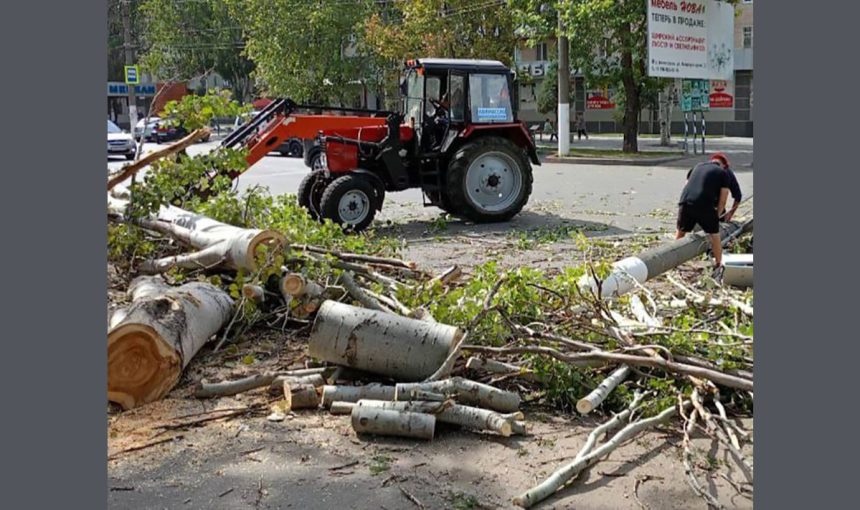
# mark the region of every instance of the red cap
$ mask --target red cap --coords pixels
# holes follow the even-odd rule
[[[730,165],[729,161],[727,157],[724,153],[720,152],[717,152],[712,155],[710,159],[712,161],[718,161],[722,162],[725,167],[729,167]]]

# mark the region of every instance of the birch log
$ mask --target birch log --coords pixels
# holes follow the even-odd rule
[[[133,280],[129,288],[132,303],[123,319],[113,326],[108,333],[108,399],[128,409],[159,399],[169,392],[178,381],[182,371],[203,345],[231,318],[233,302],[227,293],[208,283],[192,282],[177,288],[168,287],[160,277],[144,276]]]
[[[323,387],[322,395],[324,407],[329,407],[334,402],[356,402],[362,399],[387,400],[394,400],[395,394],[395,387],[383,385],[378,383],[373,383],[362,386],[343,386],[327,385]]]
[[[223,265],[235,270],[255,271],[257,267],[256,255],[260,246],[268,246],[272,249],[286,245],[286,239],[281,233],[271,230],[247,229],[219,222],[208,217],[169,205],[161,207],[154,217],[137,220],[138,224],[144,228],[161,233],[196,249],[194,253],[168,257],[147,261],[141,265],[141,271],[152,274],[165,272],[174,267],[193,269],[205,268]],[[113,198],[108,202],[112,211],[123,215],[128,202]]]
[[[308,355],[318,359],[406,381],[422,380],[435,372],[446,359],[452,347],[463,333],[457,327],[413,319],[327,300],[319,308],[311,330]]]
[[[354,405],[401,411],[414,412],[436,415],[437,421],[458,425],[469,430],[482,431],[493,431],[505,437],[512,435],[513,422],[522,417],[521,413],[502,414],[489,410],[474,407],[438,402],[414,401],[391,401],[369,400],[361,399]]]
[[[416,383],[398,383],[395,388],[395,400],[402,401],[413,399],[412,394],[416,391],[439,393],[455,398],[459,403],[477,406],[503,412],[515,412],[519,407],[521,399],[518,394],[499,389],[489,385],[457,377],[439,381]]]
[[[320,401],[320,396],[315,387],[311,384],[291,384],[290,381],[283,381],[283,389],[284,397],[288,404],[288,409],[310,409],[319,407]]]
[[[271,373],[252,375],[241,379],[213,383],[201,381],[196,384],[194,396],[198,398],[205,398],[231,396],[265,386],[270,386],[270,391],[276,390],[281,391],[285,382],[295,385],[310,384],[316,387],[324,385],[324,378],[319,374],[312,374],[295,376]]]
[[[299,273],[290,273],[281,278],[281,287],[282,293],[296,297],[307,296],[311,298],[315,298],[320,296],[324,293],[324,288],[315,282],[309,280],[303,275]]]
[[[329,410],[330,413],[334,415],[342,415],[351,414],[352,410],[357,404],[354,402],[336,402],[331,403]]]
[[[607,396],[629,375],[630,369],[626,366],[622,366],[601,382],[601,384],[586,396],[582,398],[577,402],[576,407],[577,411],[584,415],[588,414],[595,408],[600,405]]]
[[[351,419],[353,429],[359,434],[369,434],[408,437],[431,440],[434,436],[436,417],[431,414],[427,414],[397,411],[357,405],[352,408]]]
[[[522,377],[527,380],[535,380],[535,373],[529,368],[502,362],[490,359],[485,359],[477,357],[471,357],[467,360],[466,369],[477,370],[483,370],[494,374],[503,375],[516,375]]]

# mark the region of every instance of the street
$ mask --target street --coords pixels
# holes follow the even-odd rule
[[[691,157],[656,166],[637,166],[553,163],[546,162],[534,168],[534,186],[532,195],[523,212],[505,225],[473,225],[454,219],[447,224],[452,232],[476,231],[493,232],[553,227],[569,224],[594,225],[590,230],[617,233],[673,230],[677,198],[683,185],[687,170],[705,157],[689,155]],[[259,162],[238,179],[239,190],[255,186],[264,186],[273,194],[295,193],[301,180],[308,171],[301,158],[287,158],[274,153]],[[376,224],[396,224],[416,236],[443,212],[435,207],[423,207],[421,190],[412,189],[407,191],[386,194],[386,201],[382,211],[377,217]],[[708,154],[721,150],[729,156],[745,197],[753,195],[752,151],[753,138],[717,138],[708,140]],[[571,147],[606,148],[619,144],[619,139],[599,136],[583,142],[574,142]],[[191,155],[217,148],[218,141],[191,146],[188,151]],[[127,163],[123,158],[109,158],[109,171],[115,171]],[[643,138],[640,142],[646,151],[658,141]],[[155,144],[145,144],[144,152],[160,147]]]

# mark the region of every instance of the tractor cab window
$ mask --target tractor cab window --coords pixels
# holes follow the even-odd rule
[[[450,117],[452,122],[463,122],[465,117],[465,91],[464,76],[457,74],[451,74],[450,79],[449,91],[450,97]]]
[[[424,76],[420,75],[412,70],[408,75],[406,81],[406,92],[404,110],[405,122],[409,124],[414,120],[415,126],[420,126],[422,119],[422,105],[424,101]]]
[[[502,74],[471,74],[469,78],[469,88],[471,119],[473,123],[490,123],[513,122],[513,114],[507,76]]]

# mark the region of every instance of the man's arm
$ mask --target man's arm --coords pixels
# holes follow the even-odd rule
[[[731,221],[740,204],[742,197],[741,189],[734,173],[730,172],[730,188],[731,195],[733,199],[733,203],[731,209],[723,216],[723,221]]]
[[[720,189],[720,193],[718,205],[717,210],[720,212],[724,210],[726,205],[729,193],[729,188],[724,187]]]

